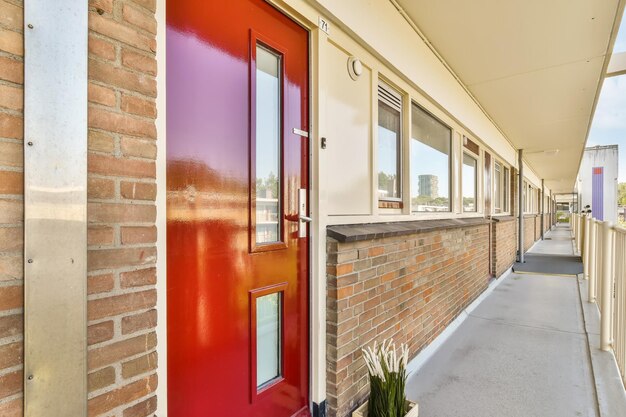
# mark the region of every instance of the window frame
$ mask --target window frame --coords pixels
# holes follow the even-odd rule
[[[286,48],[270,39],[255,31],[251,31],[249,41],[249,52],[250,56],[249,71],[249,92],[250,96],[249,109],[249,122],[251,127],[249,135],[249,167],[250,171],[249,184],[249,212],[248,216],[249,226],[249,253],[273,251],[287,248],[285,211],[284,156],[284,149],[285,115],[284,111],[285,95],[285,57],[287,53]],[[278,225],[277,240],[273,242],[257,242],[257,200],[256,187],[257,173],[256,169],[257,147],[257,137],[256,133],[257,119],[256,99],[257,75],[257,46],[279,57],[279,108],[279,145],[278,149],[279,171],[276,175],[278,179]]]
[[[399,129],[397,141],[396,163],[397,165],[396,174],[398,178],[397,185],[397,189],[398,197],[382,197],[377,194],[376,198],[379,203],[379,208],[402,208],[404,193],[403,194],[404,183],[404,156],[404,104],[403,95],[399,89],[393,87],[382,79],[379,79],[376,100],[378,118],[379,116],[381,102],[394,110],[397,110],[399,115]],[[378,135],[378,128],[380,128],[380,121],[376,120],[377,138],[376,152],[377,170],[374,174],[376,186],[376,190],[380,190],[380,186],[378,178],[380,171],[380,138]],[[399,204],[399,207],[385,207],[385,203]],[[391,99],[380,93],[382,89]],[[391,101],[395,98],[398,102]]]
[[[501,214],[503,211],[502,204],[503,206],[503,186],[502,188],[503,180],[503,164],[494,158],[493,193],[493,209],[495,214]],[[499,188],[496,187],[496,181],[499,181]]]
[[[478,213],[479,189],[478,191],[479,177],[479,168],[481,165],[480,161],[480,157],[467,148],[461,151],[460,189],[461,195],[461,213]],[[471,158],[476,162],[474,176],[474,210],[466,210],[463,199],[464,199],[463,186],[463,171],[464,159],[466,155]]]
[[[494,208],[494,215],[506,215],[511,213],[510,201],[511,191],[510,186],[511,182],[510,180],[511,170],[509,165],[505,163],[500,159],[494,159],[494,174],[492,183],[494,200],[493,204]],[[498,165],[500,168],[500,172],[499,176],[500,180],[500,189],[498,193],[500,200],[500,206],[496,206],[496,175]]]
[[[503,190],[503,207],[502,214],[510,214],[511,210],[511,203],[510,199],[511,187],[511,170],[509,166],[503,164],[503,180],[504,180],[502,188]]]
[[[412,197],[410,189],[413,184],[409,182],[408,211],[410,215],[422,215],[426,214],[431,215],[435,214],[442,215],[455,215],[455,208],[454,181],[458,181],[454,176],[453,166],[456,156],[454,141],[454,137],[455,129],[443,120],[435,115],[423,105],[412,99],[407,101],[409,107],[408,111],[411,116],[411,120],[409,124],[408,145],[409,170],[413,169],[410,159],[411,157],[411,146],[413,140],[424,143],[413,137],[413,119],[412,115],[414,106],[445,127],[449,130],[449,136],[448,140],[449,145],[447,179],[448,185],[447,189],[448,193],[448,208],[444,211],[413,211]],[[407,174],[409,179],[413,176],[410,170]],[[418,182],[419,184],[419,175]]]

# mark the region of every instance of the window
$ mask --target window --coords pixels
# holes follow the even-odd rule
[[[477,186],[476,188],[477,180],[477,159],[464,152],[463,156],[462,179],[463,212],[476,212],[477,210],[476,204],[477,200]]]
[[[501,163],[495,162],[494,167],[494,203],[495,213],[502,213],[502,169]]]
[[[392,200],[399,201],[401,197],[401,112],[402,100],[400,94],[384,84],[379,86],[378,117],[378,198],[381,200]]]
[[[281,323],[281,292],[277,292],[261,296],[256,299],[256,339],[257,389],[262,387],[281,375],[281,352],[280,333]]]
[[[524,181],[522,189],[523,197],[523,202],[524,212],[528,212],[528,198],[527,193],[528,185],[526,181]]]
[[[450,173],[451,129],[414,103],[412,103],[412,136],[410,152],[411,168],[411,212],[447,212],[451,211],[450,190]]]
[[[510,172],[508,168],[504,166],[503,173],[503,212],[504,212],[508,213],[510,210],[509,206],[510,200],[510,194],[509,190],[510,186]]]
[[[258,44],[256,50],[256,130],[255,139],[256,158],[255,164],[256,192],[255,197],[256,213],[255,220],[257,244],[264,244],[281,241],[279,220],[281,210],[279,197],[281,188],[280,180],[281,168],[280,164],[281,120],[281,56]]]

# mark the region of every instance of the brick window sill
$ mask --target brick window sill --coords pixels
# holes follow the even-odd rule
[[[336,225],[327,227],[327,236],[341,242],[352,242],[414,234],[441,230],[475,226],[479,225],[490,224],[492,220],[481,218],[455,218],[457,219],[425,220],[401,222]]]

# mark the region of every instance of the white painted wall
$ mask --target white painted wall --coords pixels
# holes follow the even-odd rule
[[[580,199],[579,209],[583,208],[587,205],[590,205],[592,209],[592,214],[595,218],[597,214],[592,204],[592,168],[597,167],[604,167],[604,220],[609,221],[613,223],[617,223],[617,195],[618,173],[618,145],[610,145],[608,146],[599,146],[585,149],[581,163],[576,184]]]

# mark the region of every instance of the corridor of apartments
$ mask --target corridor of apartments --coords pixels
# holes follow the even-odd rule
[[[618,411],[625,403],[623,394],[607,398],[607,376],[595,374],[595,379],[601,385],[600,404],[598,403],[590,352],[594,347],[589,345],[583,308],[576,276],[551,274],[510,272],[501,278],[487,298],[471,311],[463,323],[421,367],[408,378],[407,393],[412,400],[417,400],[424,415],[432,417],[549,416],[553,417],[626,415]],[[553,259],[574,255],[570,228],[559,224],[546,234],[545,239],[537,242],[527,254],[538,256],[549,256]],[[618,378],[610,383],[621,383]]]

